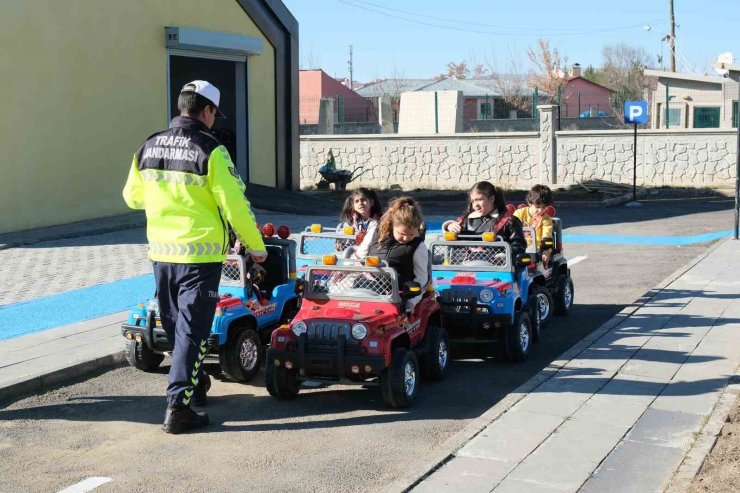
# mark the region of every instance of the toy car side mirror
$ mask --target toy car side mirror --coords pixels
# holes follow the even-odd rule
[[[542,249],[546,249],[553,248],[554,246],[554,242],[553,238],[549,237],[546,237],[542,239],[541,246]]]
[[[415,297],[421,294],[422,290],[420,284],[414,281],[409,281],[403,284],[403,290],[399,293],[401,297],[404,301]]]
[[[516,261],[516,265],[519,267],[525,267],[525,268],[532,264],[534,261],[534,257],[530,254],[526,253],[522,253],[517,256]]]

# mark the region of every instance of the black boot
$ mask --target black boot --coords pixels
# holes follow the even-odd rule
[[[198,413],[194,411],[188,406],[184,406],[174,407],[168,406],[166,412],[163,428],[166,433],[177,434],[204,427],[209,423],[209,416],[205,413]]]
[[[207,393],[211,386],[211,380],[209,376],[205,372],[204,371],[199,379],[198,385],[194,388],[194,392],[192,398],[192,404],[196,407],[202,407],[207,405],[208,400]]]

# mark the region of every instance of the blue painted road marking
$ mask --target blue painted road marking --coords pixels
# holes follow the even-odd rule
[[[727,230],[716,232],[682,237],[676,236],[640,236],[618,235],[573,234],[563,233],[563,240],[566,245],[569,243],[589,243],[612,244],[637,245],[678,246],[708,242],[727,237],[733,234],[733,230]]]
[[[154,281],[152,275],[147,275],[84,288],[13,304],[0,306],[0,341],[73,323],[97,318],[126,310],[144,301],[154,294]],[[709,242],[732,235],[732,229],[717,232],[688,236],[637,236],[564,233],[564,243],[588,243],[634,245],[679,246]],[[428,223],[429,234],[441,234],[441,222],[436,221]]]
[[[154,294],[155,286],[153,275],[146,275],[103,284],[97,285],[13,304],[0,306],[0,341],[27,334],[86,320],[88,320],[123,311],[145,301]]]

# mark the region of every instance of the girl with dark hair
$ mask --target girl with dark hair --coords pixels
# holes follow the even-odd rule
[[[442,231],[449,231],[465,235],[475,235],[487,232],[492,232],[501,237],[511,245],[512,254],[515,259],[518,254],[526,252],[526,242],[523,234],[521,221],[516,217],[508,213],[503,191],[486,180],[475,184],[469,191],[469,202],[466,212],[456,220],[450,220],[443,223]]]
[[[413,281],[417,282],[422,288],[422,294],[429,281],[429,254],[421,234],[424,228],[423,216],[419,205],[412,197],[400,197],[390,203],[387,211],[382,217],[376,234],[371,243],[368,254],[386,261],[388,265],[397,271],[399,280],[399,286],[403,286],[406,282]],[[408,307],[413,307],[422,298],[421,294],[409,301]]]
[[[364,232],[364,238],[355,252],[355,256],[359,258],[364,258],[367,254],[369,246],[383,212],[375,190],[361,187],[352,192],[346,199],[341,212],[339,228],[350,226],[354,228],[356,233]]]

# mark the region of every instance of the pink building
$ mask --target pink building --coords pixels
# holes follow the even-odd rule
[[[561,97],[561,118],[578,117],[581,115],[594,117],[601,116],[613,116],[612,102],[612,95],[613,91],[603,86],[590,81],[581,76],[581,68],[579,64],[575,64],[569,71],[567,81],[563,87]]]
[[[322,70],[299,70],[299,114],[300,124],[318,124],[319,102],[321,98],[330,98],[334,99],[335,122],[365,122],[373,120],[374,110],[371,103],[358,94],[327,74]]]

